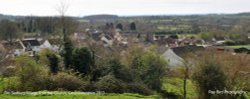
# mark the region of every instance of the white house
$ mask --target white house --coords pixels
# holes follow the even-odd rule
[[[109,47],[113,45],[113,40],[109,35],[105,35],[101,37],[101,41],[103,41],[105,47]]]
[[[46,40],[41,44],[40,48],[43,49],[41,48],[46,48],[56,52],[60,51],[59,50],[59,41],[58,41],[55,39],[48,39],[50,40]]]

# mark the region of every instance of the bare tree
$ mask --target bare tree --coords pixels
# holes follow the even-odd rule
[[[68,3],[64,1],[60,1],[60,2],[56,9],[62,18],[63,17],[64,17],[69,8],[69,3]]]
[[[69,69],[69,68],[72,64],[72,57],[73,45],[69,37],[68,38],[68,34],[67,32],[69,31],[65,30],[69,28],[67,27],[66,26],[67,22],[66,21],[65,15],[67,11],[69,6],[68,3],[61,1],[58,7],[57,6],[57,11],[58,11],[60,15],[60,20],[61,18],[60,22],[63,34],[63,45],[62,43],[63,47],[62,55],[64,59],[64,61],[65,69]]]
[[[66,33],[66,25],[65,18],[66,12],[67,12],[69,8],[69,4],[68,3],[64,1],[60,1],[60,2],[56,9],[57,11],[60,15],[59,15],[61,20],[60,23],[62,26],[62,31],[65,36]]]

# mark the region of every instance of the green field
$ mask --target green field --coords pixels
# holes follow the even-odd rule
[[[143,99],[141,98],[146,99],[159,99],[159,97],[155,96],[144,96],[136,94],[131,94],[127,93],[121,94],[113,94],[109,93],[111,94],[74,94],[76,95],[72,94],[67,94],[51,95],[43,95],[45,94],[41,95],[10,95],[2,94],[0,95],[0,99]]]
[[[183,30],[189,30],[191,27],[188,25],[180,25],[176,26],[170,25],[161,25],[156,27],[160,30],[170,31]]]
[[[163,85],[163,90],[166,90],[168,92],[172,92],[178,95],[179,96],[183,96],[183,80],[179,78],[167,78],[163,81],[165,82]],[[197,93],[196,88],[195,86],[191,80],[187,80],[187,98],[190,99],[196,99],[198,96],[198,91]]]
[[[89,21],[90,20],[81,19],[77,21],[81,22],[79,23],[88,23]]]
[[[162,20],[151,20],[152,23],[157,23],[168,22],[172,22],[174,20],[169,19],[166,19]]]
[[[233,46],[223,46],[226,48],[250,48],[250,45],[235,45]]]

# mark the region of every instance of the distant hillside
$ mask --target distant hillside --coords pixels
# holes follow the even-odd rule
[[[244,13],[228,14],[202,14],[186,15],[155,15],[149,16],[151,15],[132,16],[121,16],[109,14],[108,14],[91,15],[83,17],[69,16],[67,17],[70,17],[74,19],[78,19],[93,20],[110,20],[127,19],[139,19],[137,18],[144,19],[151,19],[149,20],[156,19],[161,19],[165,20],[163,19],[176,18],[192,18],[205,17],[209,16],[210,17],[223,17],[228,16],[226,17],[241,18],[250,18],[250,12],[242,12]],[[4,19],[8,19],[13,20],[28,17],[26,16],[10,15],[8,15],[0,14],[0,20]],[[42,16],[31,16],[34,17],[44,17]],[[57,17],[55,16],[50,16],[53,17]],[[47,17],[49,17],[48,15]]]
[[[103,15],[92,15],[83,17],[83,19],[92,20],[114,20],[119,18],[119,16],[115,15],[101,14]]]
[[[18,16],[10,15],[6,15],[0,14],[0,20],[5,19],[10,19],[10,20],[24,17],[25,16]]]
[[[239,13],[235,15],[237,15],[250,16],[250,12],[245,12],[243,13]]]

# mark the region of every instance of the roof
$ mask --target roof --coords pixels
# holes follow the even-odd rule
[[[158,48],[156,49],[159,54],[163,54],[164,53],[169,49],[165,46],[158,46],[160,47],[156,47]]]
[[[172,49],[169,49],[163,53],[162,56],[167,62],[168,60],[168,65],[172,67],[174,66],[178,66],[182,65],[184,60],[179,56],[174,53]]]
[[[182,56],[186,54],[186,53],[199,51],[204,50],[205,50],[205,48],[201,46],[191,45],[187,45],[189,46],[185,46],[172,48],[173,52],[177,54],[178,56]]]
[[[107,35],[103,36],[109,40],[112,40],[111,36]]]
[[[61,39],[48,39],[49,43],[52,45],[60,45],[62,43]]]
[[[246,48],[243,47],[243,48],[234,49],[235,52],[238,53],[245,53],[250,54],[250,49]]]
[[[26,47],[29,45],[32,46],[40,46],[40,44],[38,40],[34,39],[32,40],[22,40],[23,45]]]
[[[23,48],[21,44],[19,43],[21,42],[16,41],[11,43],[10,42],[6,42],[2,43],[3,47],[8,50],[13,49],[22,49]]]

